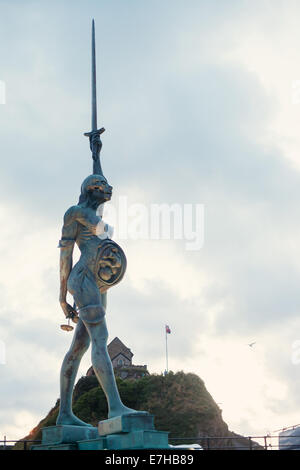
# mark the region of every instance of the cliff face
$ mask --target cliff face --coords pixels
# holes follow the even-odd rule
[[[170,444],[199,443],[206,447],[237,447],[250,448],[248,440],[229,431],[227,424],[223,421],[220,409],[206,389],[203,381],[195,374],[180,372],[175,374],[171,372],[167,375],[150,375],[137,380],[124,380],[117,378],[118,386],[124,404],[137,410],[146,410],[155,416],[155,425],[157,430],[170,431]],[[83,377],[76,384],[73,397],[73,411],[81,419],[96,426],[99,420],[107,419],[107,408],[105,396],[95,376]],[[37,440],[41,439],[41,428],[55,424],[58,411],[58,401],[46,417],[31,432],[25,439]],[[226,439],[208,440],[209,436],[222,437]],[[181,439],[184,438],[194,438],[187,441]],[[204,437],[200,441],[194,439]],[[172,440],[175,438],[181,438],[180,440]],[[228,439],[235,436],[234,440]]]

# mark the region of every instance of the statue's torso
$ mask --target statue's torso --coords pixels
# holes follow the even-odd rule
[[[74,271],[73,276],[79,268],[82,274],[82,269],[89,270],[94,276],[97,284],[101,292],[105,292],[109,288],[121,281],[125,273],[127,262],[125,254],[120,246],[115,242],[108,238],[102,239],[96,235],[97,228],[100,218],[93,224],[89,223],[85,225],[81,222],[77,221],[76,239],[76,243],[81,251],[81,255],[80,259],[73,269]]]

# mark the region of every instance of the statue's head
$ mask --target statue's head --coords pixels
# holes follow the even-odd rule
[[[79,200],[79,203],[83,203],[85,202],[94,206],[97,206],[105,202],[110,200],[112,195],[112,186],[109,185],[106,179],[103,175],[98,174],[94,174],[87,177],[83,182],[81,186],[81,192]]]

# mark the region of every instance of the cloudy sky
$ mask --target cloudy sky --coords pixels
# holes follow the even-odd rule
[[[169,369],[197,372],[220,407],[231,430],[248,435],[258,435],[300,422],[300,132],[300,6],[298,0],[179,0],[138,0],[36,1],[0,0],[0,80],[6,85],[6,103],[0,105],[1,199],[0,273],[1,309],[0,343],[5,346],[6,361],[0,365],[1,396],[0,435],[12,439],[24,437],[53,406],[59,394],[59,369],[72,337],[58,327],[65,319],[58,303],[58,242],[64,210],[77,202],[81,182],[92,170],[88,141],[82,134],[90,129],[90,18],[96,19],[99,102],[99,124],[104,126],[102,161],[103,171],[115,189],[112,203],[118,209],[119,198],[127,198],[128,207],[138,203],[149,211],[153,204],[204,204],[204,244],[200,250],[187,250],[186,240],[143,239],[130,236],[119,241],[128,257],[128,270],[123,282],[109,292],[107,316],[110,340],[117,336],[134,351],[134,363],[147,364],[151,372],[161,373],[165,368],[164,324],[169,324],[172,332],[169,338]],[[85,354],[78,376],[84,375],[90,364],[90,353]]]

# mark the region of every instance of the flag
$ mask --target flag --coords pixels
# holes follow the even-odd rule
[[[171,334],[171,331],[168,325],[165,325],[165,330],[167,334]]]

